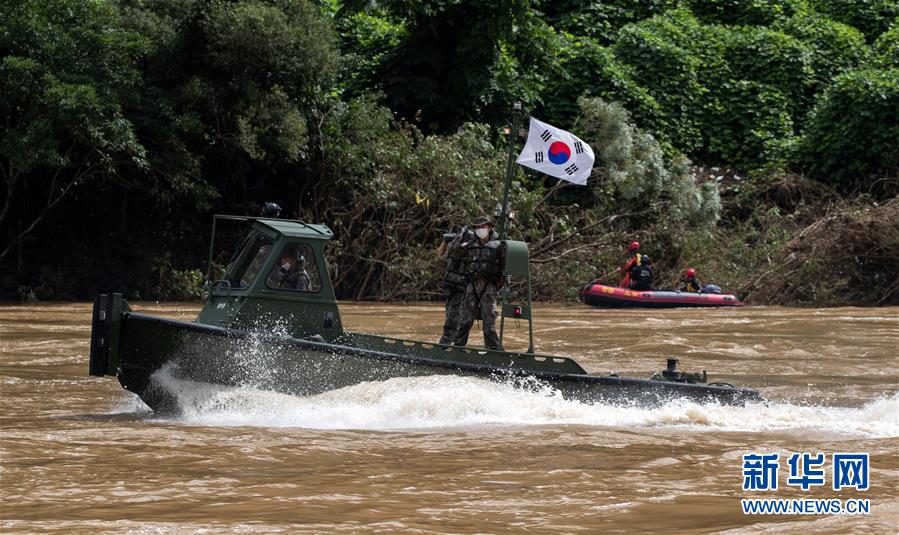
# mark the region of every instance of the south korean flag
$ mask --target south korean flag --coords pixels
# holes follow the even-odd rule
[[[527,141],[525,146],[517,159],[517,163],[548,175],[580,185],[584,185],[591,173],[594,161],[594,154],[590,146],[569,132],[559,129],[531,117]]]

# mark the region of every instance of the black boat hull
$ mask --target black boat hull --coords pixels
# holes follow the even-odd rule
[[[655,406],[675,398],[686,398],[700,402],[738,404],[760,399],[757,390],[585,374],[577,364],[568,359],[460,348],[347,333],[344,343],[325,343],[271,334],[253,333],[127,312],[123,312],[119,319],[116,349],[91,351],[91,369],[108,369],[110,374],[114,372],[123,386],[138,395],[152,409],[162,412],[179,411],[177,397],[160,382],[157,373],[162,369],[177,379],[228,386],[249,386],[297,396],[309,396],[369,381],[382,381],[392,378],[447,374],[488,378],[522,387],[534,387],[534,379],[559,391],[565,398],[582,401]]]

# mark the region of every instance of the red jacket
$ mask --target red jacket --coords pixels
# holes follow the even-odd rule
[[[620,282],[618,287],[625,288],[630,288],[630,276],[631,270],[635,265],[639,265],[640,259],[640,253],[632,253],[625,265],[621,268],[619,270],[624,272],[624,276]]]

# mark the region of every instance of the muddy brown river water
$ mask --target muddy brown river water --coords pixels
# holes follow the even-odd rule
[[[555,305],[536,308],[537,350],[574,357],[588,370],[646,377],[664,366],[665,356],[678,356],[687,371],[709,370],[711,378],[758,388],[767,401],[738,408],[677,402],[653,409],[569,402],[549,391],[527,392],[472,378],[425,377],[364,384],[306,399],[257,390],[199,385],[179,417],[157,417],[113,379],[88,377],[89,304],[0,306],[0,533],[359,533],[525,532],[530,533],[897,533],[899,524],[899,308],[879,308],[614,311]],[[443,319],[439,305],[346,305],[342,307],[343,322],[351,330],[419,339],[436,339]],[[869,499],[870,515],[745,515],[740,498]],[[869,490],[831,489],[831,455],[842,452],[870,454]],[[743,455],[780,453],[779,488],[772,491],[743,491]],[[804,491],[788,482],[787,456],[796,452],[825,453],[827,484]],[[196,305],[136,303],[136,310],[181,319],[194,319]],[[524,348],[526,329],[512,327],[513,347]]]

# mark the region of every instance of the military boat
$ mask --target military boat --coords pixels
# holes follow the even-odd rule
[[[210,272],[216,223],[226,218],[248,227],[222,279],[211,281],[205,303],[195,321],[182,321],[133,312],[120,293],[99,294],[93,306],[89,373],[96,376],[114,375],[124,388],[138,395],[153,411],[178,412],[178,399],[159,379],[162,371],[188,384],[203,383],[231,386],[248,386],[298,396],[309,396],[369,381],[383,381],[391,378],[447,374],[480,377],[509,383],[522,388],[551,387],[570,400],[624,404],[658,405],[674,398],[735,404],[761,399],[757,391],[721,383],[708,383],[706,373],[687,373],[678,369],[678,360],[669,357],[666,368],[647,379],[591,374],[570,357],[534,353],[527,244],[504,239],[506,254],[505,275],[525,281],[528,295],[518,303],[502,302],[500,313],[501,346],[507,318],[528,322],[530,345],[522,352],[461,347],[344,331],[324,254],[325,246],[334,234],[325,226],[286,219],[215,215],[210,246]],[[299,284],[284,284],[299,258],[305,264]]]

